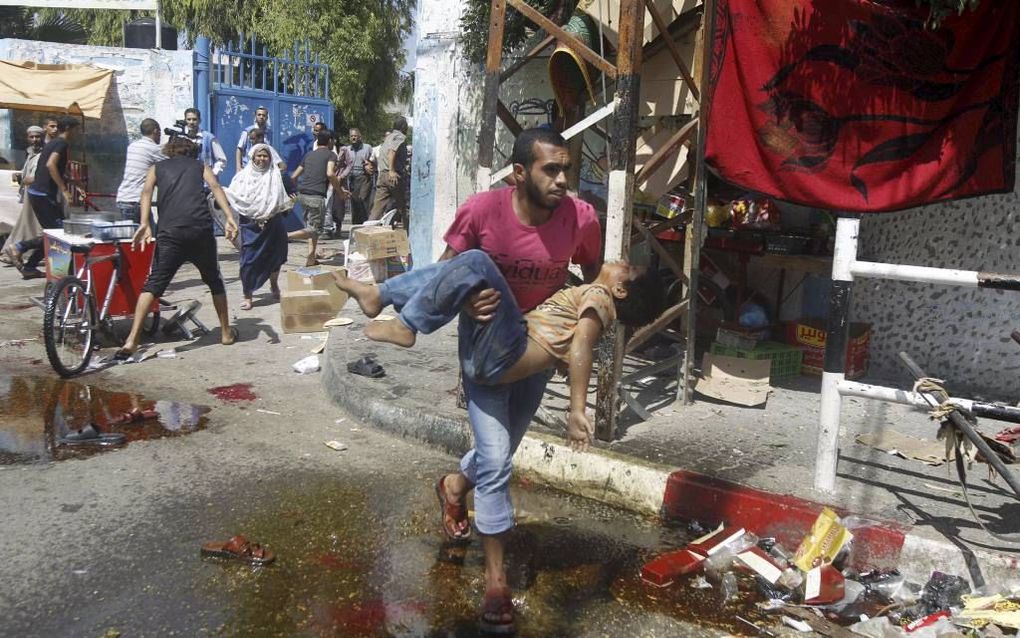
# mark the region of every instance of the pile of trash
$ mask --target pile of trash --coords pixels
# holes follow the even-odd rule
[[[831,510],[825,507],[794,553],[790,553],[774,538],[760,538],[742,528],[722,526],[690,542],[684,548],[663,554],[642,566],[641,577],[649,585],[665,588],[685,578],[691,587],[715,589],[721,605],[737,600],[739,590],[755,590],[761,597],[758,607],[766,613],[778,615],[782,624],[803,632],[813,631],[838,638],[845,638],[850,632],[871,638],[946,638],[950,636],[993,637],[1020,630],[1020,586],[1009,592],[972,592],[965,578],[935,571],[925,585],[908,582],[897,570],[858,571],[852,568],[853,530],[875,524],[855,517],[841,519]],[[762,627],[753,626],[766,636],[775,635]]]

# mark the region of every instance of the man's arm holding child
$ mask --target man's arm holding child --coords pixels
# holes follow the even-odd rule
[[[592,308],[585,310],[578,322],[570,346],[568,373],[568,379],[570,391],[570,404],[567,422],[567,437],[572,448],[577,451],[585,451],[593,438],[594,428],[586,413],[588,389],[593,365],[594,349],[603,329],[603,325],[598,313]]]

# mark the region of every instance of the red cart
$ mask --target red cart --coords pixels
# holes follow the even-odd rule
[[[112,333],[113,318],[132,317],[144,282],[149,273],[155,248],[153,243],[134,249],[129,239],[106,241],[66,233],[62,230],[44,230],[44,245],[47,281],[44,314],[44,338],[48,359],[56,371],[63,377],[75,376],[87,368],[95,346],[94,333],[99,328]],[[145,328],[145,334],[155,334],[159,324],[159,300],[154,300]]]

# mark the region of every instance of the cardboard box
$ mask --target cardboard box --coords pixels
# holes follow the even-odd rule
[[[333,276],[333,272],[342,271],[346,273],[346,269],[342,267],[320,265],[301,268],[287,272],[287,291],[293,292],[315,290],[325,291],[329,293],[333,307],[334,314],[342,308],[348,299],[348,295],[337,287]]]
[[[323,324],[336,316],[337,311],[334,307],[335,303],[330,293],[325,290],[288,290],[282,292],[280,301],[281,315],[281,325],[284,333],[318,332],[323,330]]]
[[[821,375],[823,367],[825,347],[827,334],[822,320],[808,319],[786,323],[785,342],[798,348],[803,352],[801,367],[802,374]],[[846,355],[846,379],[858,379],[866,374],[868,366],[871,329],[870,324],[862,323],[851,323]]]
[[[354,242],[355,250],[369,260],[382,259],[405,256],[410,253],[409,243],[406,231],[402,229],[395,230],[385,226],[357,228],[354,232]]]

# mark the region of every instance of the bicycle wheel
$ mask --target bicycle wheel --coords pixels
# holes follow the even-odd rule
[[[47,356],[52,366],[61,377],[70,377],[80,373],[87,367],[93,350],[93,329],[96,324],[96,311],[92,298],[87,294],[85,284],[76,277],[65,277],[56,283],[46,303],[44,314],[44,339]]]

